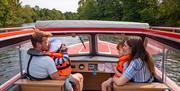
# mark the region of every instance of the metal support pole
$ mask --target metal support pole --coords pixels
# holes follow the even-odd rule
[[[165,69],[165,63],[167,56],[167,49],[164,48],[163,51],[162,64],[162,81],[164,82],[166,77],[165,76],[165,72],[166,74]]]
[[[23,72],[22,63],[21,50],[21,45],[19,45],[19,60],[20,70],[21,78],[23,76]]]

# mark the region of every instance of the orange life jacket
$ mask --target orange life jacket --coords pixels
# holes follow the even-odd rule
[[[63,57],[63,53],[57,53],[53,52],[49,52],[46,54],[50,56],[50,57],[54,59],[54,57],[61,58]]]
[[[53,57],[54,62],[57,58],[58,59],[62,58],[60,59],[65,60],[61,63],[56,64],[56,67],[60,76],[69,76],[67,75],[71,74],[72,70],[71,66],[71,62],[69,58],[68,57],[64,57],[63,54],[64,53],[59,52],[61,53],[50,52],[48,53],[47,53],[52,59]]]
[[[124,63],[128,61],[129,59],[130,61],[130,55],[125,55],[121,57],[120,56],[118,63],[116,67],[116,70],[121,73],[123,73],[123,67]],[[117,76],[118,77],[116,73],[115,76]]]

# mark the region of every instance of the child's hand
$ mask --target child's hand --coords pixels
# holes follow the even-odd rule
[[[114,71],[116,75],[121,76],[121,73],[115,68],[117,67],[114,67]]]
[[[62,48],[61,46],[61,51],[63,52],[67,52],[67,48],[68,49],[65,44],[61,44]]]
[[[113,77],[113,83],[117,85],[115,82],[116,81],[119,79],[117,77]]]

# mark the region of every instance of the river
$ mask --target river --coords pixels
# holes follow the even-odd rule
[[[0,49],[0,85],[1,85],[17,74],[20,72],[19,59],[19,46],[11,46],[6,48]],[[34,27],[34,23],[29,23],[25,24],[20,25],[23,27]],[[23,46],[21,47],[27,48],[27,46]],[[30,44],[25,44],[28,45]]]
[[[19,58],[17,54],[18,54],[18,49],[15,47],[12,47],[8,48],[3,49],[5,50],[0,50],[0,84],[4,83],[6,81],[12,77],[19,72]]]

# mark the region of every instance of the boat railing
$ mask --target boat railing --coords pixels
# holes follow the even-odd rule
[[[33,28],[34,30],[34,27],[15,27],[11,28],[0,28],[0,33],[8,32],[17,31],[24,29],[32,29]]]
[[[169,32],[180,33],[180,27],[161,27],[155,26],[151,26],[151,30],[152,29],[163,31]]]

